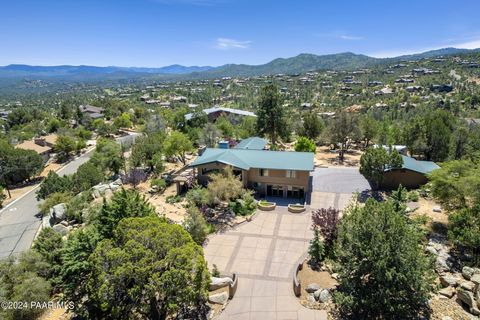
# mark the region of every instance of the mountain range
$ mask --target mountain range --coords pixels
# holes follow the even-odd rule
[[[293,74],[316,70],[352,70],[362,68],[367,68],[386,63],[395,63],[396,61],[417,60],[428,58],[475,52],[480,52],[480,49],[468,49],[444,48],[411,55],[407,55],[391,58],[376,58],[360,54],[349,53],[351,52],[324,55],[302,54],[289,58],[278,58],[267,63],[259,65],[229,64],[217,67],[205,66],[183,66],[177,64],[159,68],[125,67],[108,66],[104,67],[82,65],[78,66],[65,65],[55,66],[37,66],[14,64],[0,67],[0,78],[25,78],[29,79],[54,78],[65,80],[90,80],[115,79],[145,77],[156,77],[160,79],[192,79],[211,78],[227,76],[253,76],[279,74]]]

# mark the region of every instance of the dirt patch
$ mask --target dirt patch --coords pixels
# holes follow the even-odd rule
[[[313,270],[307,262],[303,262],[303,269],[298,272],[297,277],[301,284],[302,288],[300,299],[306,301],[309,294],[304,290],[308,285],[314,283],[318,284],[320,288],[330,289],[334,289],[338,284],[336,280],[332,277],[328,271]]]
[[[441,299],[438,297],[436,297],[431,300],[430,305],[432,311],[430,319],[433,320],[442,320],[447,316],[454,320],[469,320],[478,319],[478,318],[468,313],[456,302],[452,300],[448,299]]]
[[[167,203],[167,198],[176,196],[176,185],[174,184],[170,185],[162,194],[151,194],[148,192],[150,189],[150,181],[147,181],[137,186],[137,190],[143,194],[144,194],[149,203],[151,203],[156,209],[157,213],[164,215],[175,222],[179,223],[183,221],[185,217],[186,213],[186,209],[184,206],[186,202],[184,197],[182,197],[180,202],[172,203]]]
[[[428,221],[426,226],[429,231],[435,233],[446,235],[448,223],[448,213],[447,215],[443,209],[441,212],[435,212],[432,210],[436,207],[440,207],[440,205],[431,199],[427,199],[420,197],[418,203],[418,208],[412,213],[412,217],[424,215],[428,217],[429,221]]]
[[[321,146],[317,147],[314,161],[316,166],[346,166],[350,167],[355,166],[359,166],[362,153],[361,151],[352,149],[347,151],[344,156],[344,160],[342,163],[339,159],[338,150],[331,150],[329,146]]]
[[[39,317],[39,320],[68,320],[72,318],[72,314],[71,314],[65,309],[57,308],[59,309],[48,309],[44,314]]]

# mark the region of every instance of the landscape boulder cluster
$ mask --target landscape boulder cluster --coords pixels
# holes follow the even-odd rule
[[[460,304],[473,315],[480,316],[480,268],[473,268],[465,266],[460,270],[456,268],[458,262],[449,252],[448,247],[437,238],[431,238],[426,248],[426,250],[436,256],[435,265],[435,269],[439,276],[440,283],[442,287],[438,292],[440,299],[449,299],[456,301]]]

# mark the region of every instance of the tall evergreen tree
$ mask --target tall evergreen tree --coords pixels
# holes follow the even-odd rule
[[[406,216],[395,210],[393,201],[377,202],[370,198],[364,206],[354,206],[347,210],[340,225],[336,253],[341,267],[338,291],[334,298],[344,316],[359,319],[418,319],[421,314],[427,312],[429,295],[432,288],[434,278],[432,272],[431,260],[426,256],[422,247],[422,234],[415,225],[409,222]]]
[[[285,113],[282,104],[282,98],[280,95],[278,87],[273,84],[269,84],[264,87],[261,90],[257,114],[257,130],[260,134],[269,136],[273,145],[275,145],[278,137],[284,134],[286,129]]]

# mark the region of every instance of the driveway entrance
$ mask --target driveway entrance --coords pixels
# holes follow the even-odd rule
[[[239,276],[237,293],[218,319],[278,320],[283,319],[327,320],[327,315],[325,311],[312,310],[304,308],[293,294],[292,279],[293,273],[297,264],[304,256],[308,249],[309,242],[312,237],[310,212],[299,214],[292,214],[284,207],[277,207],[275,211],[267,212],[259,211],[251,222],[243,224],[228,232],[212,236],[204,249],[210,270],[215,263],[219,270],[228,273],[236,272]]]

